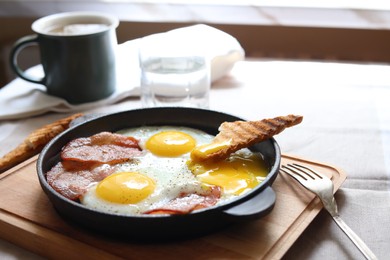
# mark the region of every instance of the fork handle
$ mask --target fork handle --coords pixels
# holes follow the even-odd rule
[[[355,232],[338,216],[332,216],[334,221],[336,222],[336,223],[349,238],[367,259],[377,259],[377,258],[374,254]]]

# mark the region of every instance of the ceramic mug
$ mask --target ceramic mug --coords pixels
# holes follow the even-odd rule
[[[61,97],[70,103],[75,104],[95,101],[108,97],[114,92],[116,83],[115,52],[117,44],[116,29],[119,24],[119,20],[111,15],[93,12],[66,12],[47,16],[39,19],[33,23],[31,28],[36,34],[23,37],[16,42],[11,51],[10,59],[11,67],[18,76],[26,81],[45,85],[49,95]],[[34,78],[26,73],[18,66],[17,59],[20,52],[26,47],[35,44],[39,46],[41,61],[44,73],[43,78]]]

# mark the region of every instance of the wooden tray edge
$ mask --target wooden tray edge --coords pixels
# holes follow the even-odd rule
[[[312,221],[318,214],[323,208],[323,206],[319,198],[316,198],[307,205],[307,208],[313,208],[309,211],[304,211],[295,221],[293,226],[289,228],[274,246],[270,249],[265,258],[266,259],[281,259],[284,255],[289,249],[293,245],[284,242],[291,239],[295,241],[295,240],[302,234],[294,231],[301,229],[304,230]],[[342,183],[346,180],[347,176],[345,171],[337,167],[327,164],[321,162],[308,160],[303,158],[292,155],[286,154],[282,154],[282,158],[300,162],[304,164],[308,164],[312,165],[331,169],[339,174],[338,177],[333,179],[334,187],[334,194],[341,187]]]

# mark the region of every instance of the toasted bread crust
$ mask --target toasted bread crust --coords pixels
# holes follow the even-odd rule
[[[61,119],[50,124],[44,126],[34,131],[20,144],[14,149],[0,158],[0,173],[10,168],[39,153],[48,142],[57,135],[62,132],[68,128],[71,121],[78,117],[82,116],[84,114],[79,113],[73,115],[66,118]]]
[[[219,134],[213,139],[212,143],[228,143],[230,144],[215,152],[208,154],[204,154],[194,153],[191,155],[193,160],[199,161],[212,160],[214,161],[226,159],[230,154],[243,148],[248,147],[277,135],[286,128],[296,125],[302,122],[303,117],[298,115],[289,115],[272,118],[273,119],[265,119],[258,121],[246,121],[224,122],[219,128]]]

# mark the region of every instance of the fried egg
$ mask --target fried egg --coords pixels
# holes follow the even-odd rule
[[[80,198],[80,202],[88,207],[105,212],[129,215],[141,214],[159,208],[184,194],[201,194],[209,187],[215,185],[220,187],[223,191],[218,204],[223,203],[252,189],[262,181],[267,176],[267,169],[260,155],[252,152],[248,149],[243,149],[237,152],[227,160],[214,163],[201,163],[191,162],[190,153],[195,147],[209,143],[215,137],[199,130],[185,127],[167,126],[149,126],[122,130],[117,133],[133,137],[139,140],[139,144],[143,151],[141,155],[136,157],[130,162],[118,164],[116,172],[98,183],[93,183],[84,195]]]
[[[266,166],[260,155],[252,152],[248,149],[242,149],[233,154],[227,159],[222,161],[197,163],[192,161],[187,162],[189,168],[197,178],[197,179],[203,183],[211,185],[216,185],[222,187],[224,192],[224,197],[235,197],[256,187],[259,183],[263,181],[267,175],[268,171]]]

